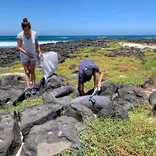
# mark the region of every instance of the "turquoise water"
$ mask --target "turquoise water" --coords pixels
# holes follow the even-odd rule
[[[68,36],[64,35],[66,36],[38,36],[38,38],[39,44],[54,43],[58,42],[62,42],[78,40],[90,39],[103,38],[120,38],[131,39],[135,39],[152,38],[156,38],[156,35],[96,35],[90,36],[92,35],[88,36]],[[16,37],[18,36],[0,36],[0,47],[16,47],[17,45],[17,39]]]

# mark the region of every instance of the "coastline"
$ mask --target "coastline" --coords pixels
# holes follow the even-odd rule
[[[81,48],[93,46],[97,47],[98,46],[105,49],[110,47],[106,45],[109,43],[118,43],[122,45],[120,46],[127,47],[131,47],[144,49],[142,48],[149,48],[155,50],[156,48],[156,39],[152,38],[148,39],[132,39],[114,38],[97,38],[95,39],[78,40],[63,42],[50,43],[42,44],[40,45],[43,53],[49,51],[54,51],[58,53],[58,55],[59,63],[64,62],[66,58],[68,58],[70,54],[73,54],[79,48]],[[12,65],[15,61],[19,61],[20,60],[19,56],[19,52],[16,47],[12,47],[14,48],[0,48],[0,56],[1,60],[0,63],[0,67],[8,67]]]
[[[38,38],[39,45],[40,44],[54,43],[61,42],[68,42],[80,40],[97,39],[116,39],[121,40],[119,39],[126,40],[140,40],[156,39],[156,35],[58,35],[60,36],[54,35],[55,36],[49,35],[39,35]],[[4,36],[0,36],[0,48],[12,48],[17,46],[17,36],[15,35],[8,36],[7,34],[6,36],[2,35]]]

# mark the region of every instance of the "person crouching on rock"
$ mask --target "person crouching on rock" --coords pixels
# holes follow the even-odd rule
[[[104,74],[99,68],[97,65],[95,65],[93,60],[84,60],[80,62],[79,66],[79,70],[78,85],[78,89],[80,96],[86,95],[86,93],[84,91],[84,83],[91,80],[93,74],[94,80],[93,78],[94,82],[94,88],[99,87],[101,87],[102,83],[102,80],[104,76]],[[100,78],[98,81],[98,76],[100,73]]]
[[[38,43],[37,34],[35,31],[31,30],[31,25],[27,18],[24,18],[22,24],[21,22],[21,26],[23,30],[23,31],[18,34],[17,37],[17,48],[20,52],[20,58],[24,68],[26,77],[26,83],[27,89],[26,87],[25,94],[27,95],[36,94],[35,81],[36,79],[35,74],[35,70],[37,55],[36,49],[38,51],[39,55],[39,57],[43,57],[43,55],[41,51],[40,47]],[[30,87],[30,78],[32,82],[32,87]]]

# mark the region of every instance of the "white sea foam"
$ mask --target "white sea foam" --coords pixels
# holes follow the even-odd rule
[[[17,42],[0,42],[0,47],[5,47],[3,48],[8,47],[16,47],[17,46]]]
[[[0,48],[8,48],[17,47],[17,42],[0,42]],[[43,44],[52,43],[56,43],[60,41],[39,41],[39,44]]]
[[[59,41],[38,41],[39,44],[43,44],[52,43],[57,43]]]
[[[98,36],[100,37],[96,37],[99,38],[106,38],[106,36]]]
[[[69,37],[60,37],[60,39],[67,39]]]

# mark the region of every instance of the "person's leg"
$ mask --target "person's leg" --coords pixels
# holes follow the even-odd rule
[[[27,88],[30,88],[30,62],[22,62],[24,70],[25,70],[25,74],[26,82],[25,80]]]
[[[32,84],[32,87],[35,87],[36,75],[35,74],[36,60],[31,60],[30,63],[30,72]]]

